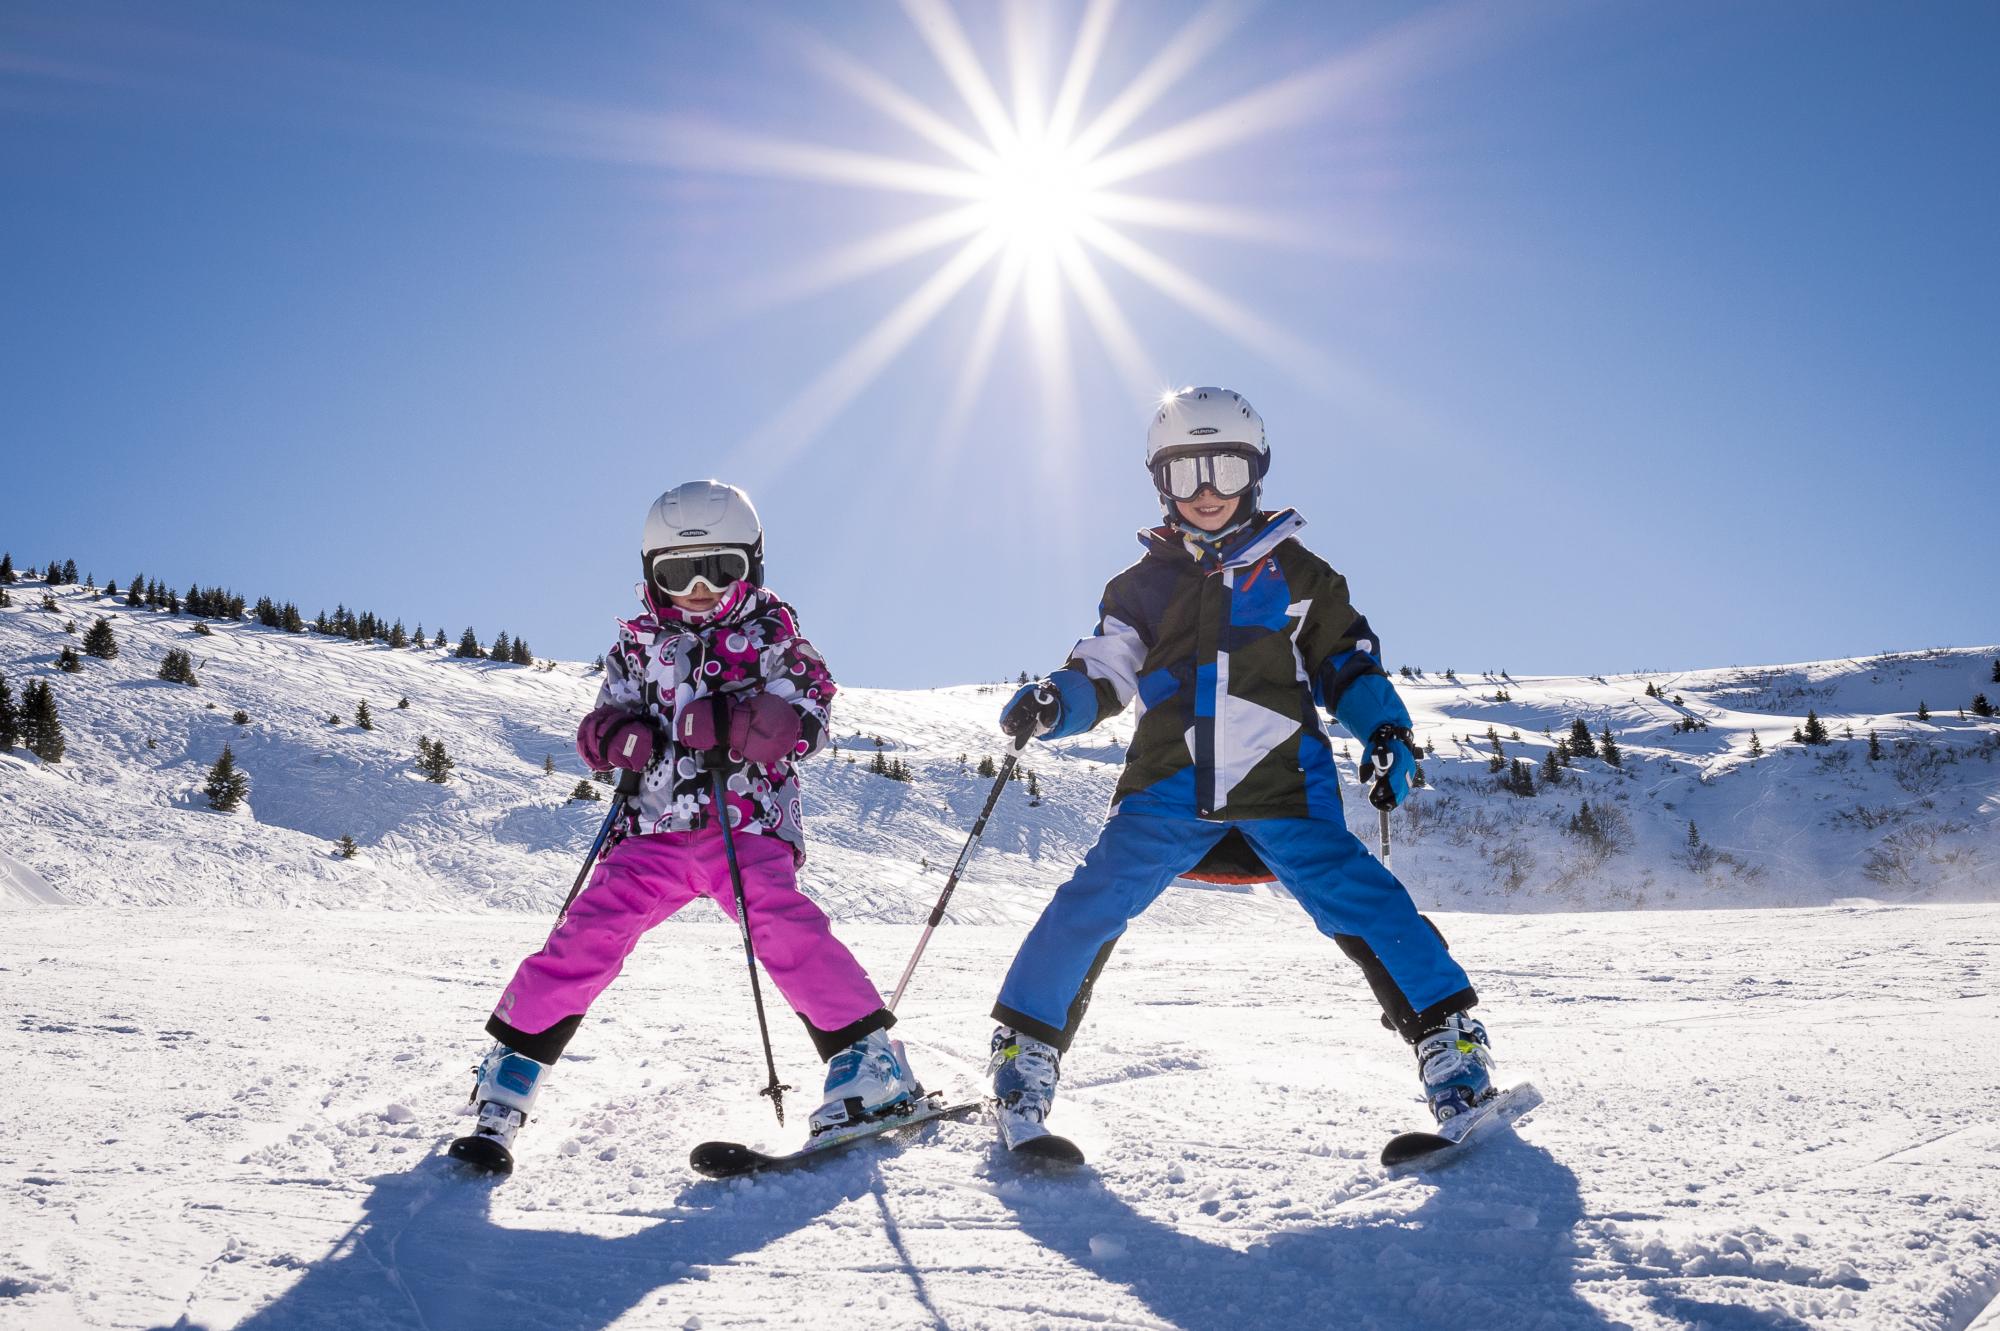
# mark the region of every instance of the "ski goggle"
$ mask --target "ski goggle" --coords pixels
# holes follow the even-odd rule
[[[1218,452],[1181,455],[1157,461],[1152,468],[1153,477],[1160,492],[1177,501],[1192,500],[1203,487],[1211,488],[1219,498],[1231,498],[1244,493],[1255,483],[1257,469],[1254,459],[1239,452]]]
[[[680,550],[660,553],[649,560],[648,574],[655,589],[669,596],[682,596],[690,594],[697,583],[705,584],[712,592],[721,593],[733,583],[750,578],[750,557],[741,548],[716,548],[703,550]]]

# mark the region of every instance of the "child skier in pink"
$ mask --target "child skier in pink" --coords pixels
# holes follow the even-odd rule
[[[479,1067],[476,1132],[453,1146],[453,1155],[501,1171],[511,1167],[510,1148],[546,1077],[595,997],[615,978],[640,936],[704,894],[734,918],[733,886],[712,792],[712,768],[723,763],[725,797],[757,960],[805,1024],[828,1069],[823,1103],[810,1120],[814,1135],[900,1109],[921,1093],[888,1029],[895,1021],[864,969],[833,935],[826,914],[795,885],[804,845],[795,763],[821,748],[836,687],[820,655],[798,631],[791,609],[762,585],[763,530],[747,494],[731,485],[696,480],[663,494],[647,515],[642,546],[646,613],[622,625],[595,707],[578,727],[577,750],[591,770],[625,769],[643,774],[609,849],[542,949],[521,963],[485,1027],[498,1043]]]

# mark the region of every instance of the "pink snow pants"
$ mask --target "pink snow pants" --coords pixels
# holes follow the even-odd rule
[[[713,898],[733,921],[736,912],[722,833],[713,827],[692,832],[656,833],[622,839],[606,856],[540,951],[521,962],[487,1026],[498,1039],[542,1062],[553,1063],[589,1006],[618,974],[640,937],[701,894]],[[866,972],[833,933],[824,911],[797,889],[793,847],[776,836],[738,834],[735,841],[757,960],[793,1009],[806,1020],[824,1056],[892,1020]]]

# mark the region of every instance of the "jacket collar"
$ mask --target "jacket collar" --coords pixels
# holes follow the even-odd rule
[[[1251,567],[1263,561],[1277,546],[1293,536],[1305,525],[1305,520],[1294,510],[1289,508],[1278,512],[1260,515],[1260,519],[1226,538],[1218,548],[1212,548],[1187,536],[1176,528],[1164,526],[1138,532],[1138,539],[1150,557],[1166,559],[1190,559],[1205,571]]]

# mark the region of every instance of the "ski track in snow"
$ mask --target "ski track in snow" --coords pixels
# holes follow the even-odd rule
[[[459,1118],[489,1001],[546,920],[412,913],[83,907],[12,911],[0,936],[0,980],[12,1000],[0,1044],[13,1075],[0,1082],[0,1327],[476,1328],[652,1327],[1242,1328],[1966,1328],[2000,1292],[2000,1065],[1965,1043],[2000,1017],[1986,979],[2000,908],[1986,905],[1438,918],[1481,989],[1506,1080],[1534,1079],[1549,1099],[1526,1123],[1431,1177],[1389,1178],[1374,1161],[1388,1135],[1423,1121],[1408,1050],[1381,1028],[1359,975],[1302,920],[1240,901],[1202,929],[1146,918],[1120,944],[1068,1067],[1055,1123],[1089,1150],[1094,1167],[1068,1179],[1026,1174],[998,1154],[986,1122],[945,1122],[784,1175],[717,1183],[691,1174],[686,1149],[709,1136],[788,1144],[815,1098],[818,1065],[801,1030],[774,1024],[791,1127],[771,1121],[735,934],[715,912],[650,937],[583,1027],[521,1139],[519,1172],[499,1185],[466,1178],[438,1156]],[[968,1091],[980,1081],[991,994],[1020,935],[1015,926],[946,926],[932,943],[898,1027],[926,1084]],[[876,975],[899,969],[916,930],[868,924],[844,929]]]

